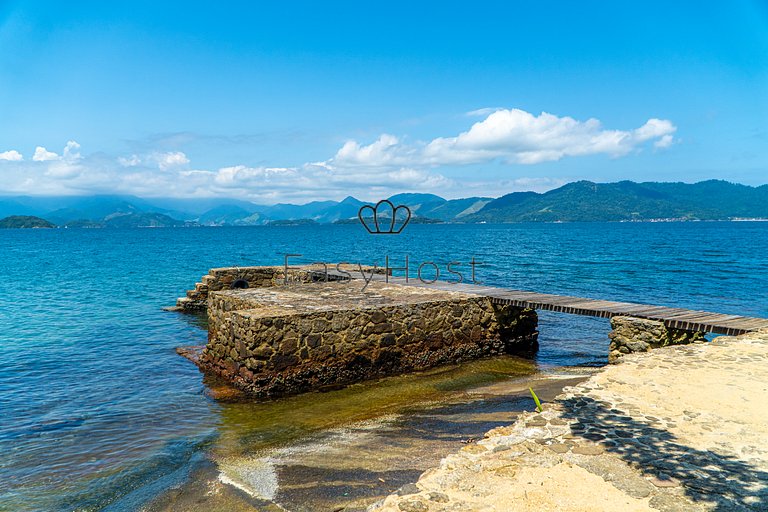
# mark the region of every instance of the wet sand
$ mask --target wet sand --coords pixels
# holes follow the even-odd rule
[[[363,384],[324,393],[315,393],[262,404],[238,402],[223,404],[221,436],[211,449],[208,458],[194,469],[187,483],[165,493],[144,509],[151,512],[184,511],[263,511],[288,510],[293,512],[362,511],[391,493],[417,480],[424,471],[438,464],[443,457],[475,442],[489,429],[513,422],[522,411],[534,409],[527,387],[533,386],[546,401],[555,397],[563,388],[587,378],[577,373],[542,374],[531,361],[510,357],[501,357]]]

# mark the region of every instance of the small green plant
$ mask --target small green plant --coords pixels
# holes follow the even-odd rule
[[[541,403],[538,397],[532,388],[529,387],[529,390],[536,405],[536,409],[539,413],[543,412],[542,404]]]

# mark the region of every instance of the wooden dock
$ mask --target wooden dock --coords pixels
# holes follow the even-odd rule
[[[737,335],[768,328],[768,319],[735,315],[729,315],[703,311],[635,303],[610,301],[549,294],[462,283],[437,282],[429,284],[423,283],[417,279],[411,279],[406,283],[405,278],[397,277],[389,277],[389,282],[403,285],[441,289],[486,296],[490,297],[494,302],[539,310],[544,310],[578,315],[608,318],[615,316],[628,316],[659,321],[671,328],[728,335]]]

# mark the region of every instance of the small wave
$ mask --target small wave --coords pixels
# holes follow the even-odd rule
[[[273,501],[277,495],[278,485],[277,473],[273,463],[267,458],[232,458],[217,462],[220,470],[219,479],[222,483],[233,486],[255,498],[269,501]]]

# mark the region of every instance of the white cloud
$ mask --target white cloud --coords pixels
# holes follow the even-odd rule
[[[0,152],[0,160],[7,161],[23,161],[23,155],[15,150],[7,150],[9,151]]]
[[[484,117],[495,112],[504,109],[500,107],[488,107],[486,108],[482,108],[470,111],[464,114],[468,117]]]
[[[48,151],[45,147],[39,146],[36,147],[33,157],[33,161],[40,162],[45,162],[58,161],[62,160],[66,162],[74,162],[80,159],[81,155],[79,151],[81,145],[75,141],[71,140],[66,143],[61,156],[54,152]]]
[[[117,161],[121,165],[125,167],[134,167],[140,165],[142,161],[138,155],[134,154],[128,157],[118,157]]]
[[[191,162],[186,154],[180,151],[173,151],[171,152],[152,152],[144,155],[132,154],[129,156],[122,156],[117,158],[117,162],[124,167],[128,167],[149,166],[157,168],[163,171],[167,171],[182,168]]]
[[[663,135],[660,139],[653,143],[656,148],[667,148],[671,146],[675,141],[672,135],[668,134],[667,135]]]
[[[374,142],[363,147],[357,141],[347,141],[338,151],[332,161],[335,166],[373,166],[378,167],[399,166],[411,163],[420,157],[416,154],[416,149],[402,143],[397,137],[387,134],[383,134]]]
[[[484,120],[473,123],[470,129],[453,137],[438,137],[427,143],[407,144],[392,135],[385,134],[369,145],[362,145],[356,141],[348,141],[328,163],[332,165],[341,166],[388,167],[397,166],[435,166],[481,164],[499,160],[511,164],[535,164],[569,157],[602,154],[612,157],[620,157],[640,148],[646,142],[653,140],[657,147],[668,147],[672,142],[672,135],[677,129],[669,120],[651,119],[639,128],[632,130],[608,130],[596,119],[589,119],[582,122],[570,117],[559,117],[546,112],[537,116],[518,109],[491,111]]]
[[[676,128],[670,121],[657,119],[654,118],[649,120],[641,127],[635,130],[634,134],[638,141],[646,141],[654,138],[665,137],[675,132]]]
[[[184,153],[179,151],[174,152],[160,153],[154,154],[154,159],[161,170],[167,170],[188,164],[190,161]]]
[[[528,164],[559,160],[565,157],[603,154],[614,157],[623,156],[635,149],[643,142],[675,132],[675,128],[669,121],[653,119],[634,131],[605,130],[597,119],[591,119],[581,122],[569,117],[560,117],[546,113],[536,116],[518,109],[496,111],[483,120],[476,123],[468,130],[455,137],[433,139],[423,150],[426,161],[435,165],[480,163],[500,159],[511,163]]]
[[[79,152],[80,144],[75,141],[68,141],[63,151],[62,159],[69,161],[80,160],[81,156]]]
[[[33,161],[41,162],[58,160],[60,158],[58,154],[48,151],[43,146],[37,146],[34,153],[33,157]]]
[[[227,187],[239,187],[253,185],[275,183],[282,183],[298,177],[296,169],[283,168],[249,167],[242,165],[220,168],[214,175],[214,183],[220,186]]]
[[[39,162],[44,162],[47,164],[43,174],[47,179],[70,180],[80,175],[82,171],[82,167],[79,163],[82,157],[79,151],[81,145],[75,141],[71,140],[66,143],[61,155],[47,150],[41,146],[37,146],[32,160]]]

